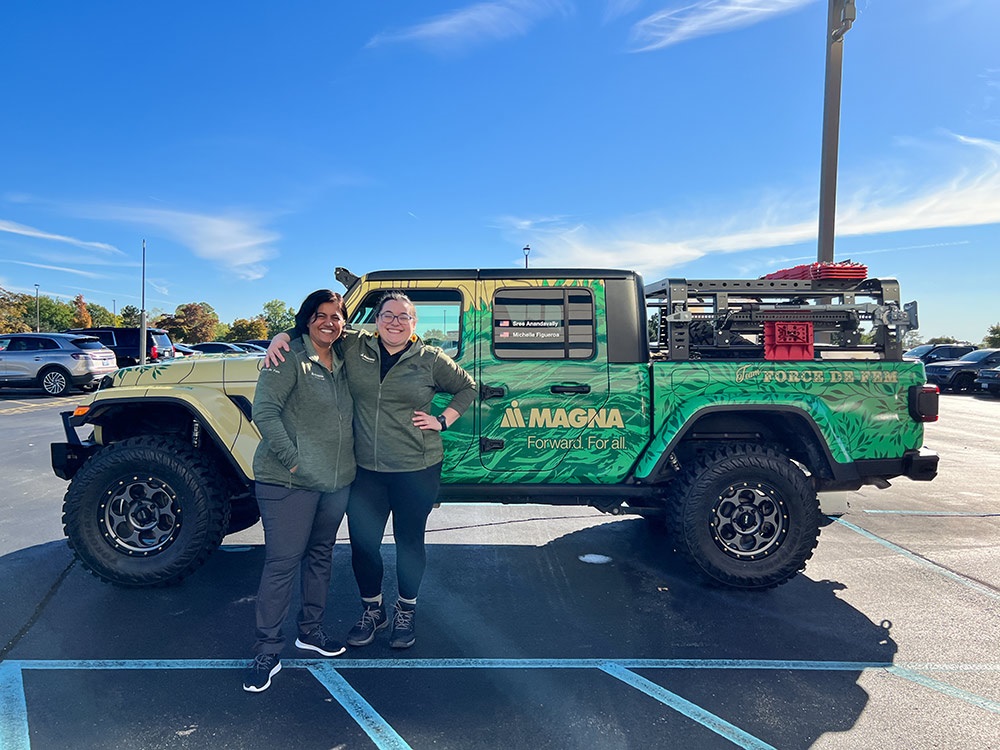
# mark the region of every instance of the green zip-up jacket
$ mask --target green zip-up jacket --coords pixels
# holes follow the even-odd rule
[[[452,393],[453,397],[447,405],[461,414],[476,400],[477,392],[474,379],[438,347],[426,345],[418,338],[388,372],[384,380],[380,382],[380,350],[377,337],[366,332],[349,331],[342,339],[345,366],[354,402],[355,455],[358,465],[371,471],[398,472],[423,470],[443,460],[443,448],[440,431],[422,430],[412,424],[413,411],[418,410],[432,414],[432,399],[437,392]]]
[[[353,432],[353,404],[342,360],[334,351],[332,372],[321,363],[310,339],[306,336],[292,339],[286,360],[278,366],[261,369],[254,398],[252,417],[262,437],[254,456],[253,468],[256,481],[288,487],[330,492],[345,487],[353,481],[356,472]]]

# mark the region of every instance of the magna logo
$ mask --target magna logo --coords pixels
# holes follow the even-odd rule
[[[531,408],[526,422],[522,409],[518,409],[518,401],[512,401],[510,406],[506,408],[500,427],[517,428],[582,428],[586,427],[599,428],[625,428],[619,408],[597,409]]]

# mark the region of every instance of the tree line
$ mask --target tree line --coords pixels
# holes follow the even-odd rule
[[[120,310],[112,311],[101,305],[86,301],[82,294],[67,302],[44,295],[37,296],[7,291],[0,286],[0,333],[38,331],[57,332],[69,329],[105,326],[139,326],[141,311],[133,305],[125,305]],[[197,343],[207,341],[240,341],[272,338],[276,333],[293,327],[295,309],[276,299],[264,304],[261,313],[249,318],[238,318],[229,323],[222,322],[212,306],[204,302],[182,304],[171,313],[155,310],[147,316],[147,326],[165,329],[174,342]]]

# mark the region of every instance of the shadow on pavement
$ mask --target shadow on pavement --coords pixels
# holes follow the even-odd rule
[[[336,670],[413,747],[635,747],[670,746],[733,747],[729,741],[598,668],[566,668],[560,660],[704,660],[683,664],[624,664],[636,674],[776,747],[809,747],[821,734],[849,730],[867,704],[868,695],[857,683],[861,668],[805,669],[795,661],[891,663],[897,650],[887,628],[870,620],[836,596],[842,584],[799,577],[775,590],[755,593],[706,588],[691,581],[672,555],[662,553],[670,538],[652,532],[641,519],[627,519],[568,534],[544,546],[431,544],[417,618],[418,645],[404,653],[388,649],[385,634],[369,648],[348,650],[343,667]],[[252,642],[254,599],[263,557],[262,546],[223,548],[180,587],[132,590],[102,584],[75,564],[52,590],[71,562],[64,542],[53,542],[0,558],[0,590],[6,603],[0,625],[8,643],[6,660],[106,660],[247,659]],[[304,669],[286,669],[267,693],[251,697],[239,689],[240,674],[230,669],[146,671],[23,671],[32,748],[74,746],[143,747],[355,746],[366,737],[334,698]],[[342,638],[359,613],[347,544],[337,544],[327,631]],[[486,663],[446,669],[412,669],[406,663],[447,658],[539,660],[532,668],[492,668]],[[393,546],[385,545],[387,598],[393,596]],[[284,659],[301,659],[291,626]],[[775,665],[729,664],[725,670],[716,660],[767,660]],[[583,562],[587,555],[611,558],[601,565]]]

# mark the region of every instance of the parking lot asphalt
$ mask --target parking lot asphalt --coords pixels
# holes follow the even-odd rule
[[[57,411],[66,404],[22,397],[0,401],[0,452],[14,460],[17,478],[0,493],[0,711],[0,750],[52,748],[488,748],[716,748],[1000,748],[1000,516],[995,488],[1000,475],[996,418],[1000,402],[951,394],[942,397],[942,421],[929,427],[927,442],[942,454],[941,476],[930,484],[901,481],[888,490],[851,493],[851,512],[826,527],[805,573],[773,591],[755,593],[706,588],[691,579],[670,551],[669,537],[641,518],[612,518],[584,508],[445,505],[430,516],[427,578],[421,592],[415,648],[400,652],[389,649],[385,638],[331,660],[313,659],[289,645],[270,691],[253,696],[239,686],[252,639],[254,598],[263,556],[259,526],[231,537],[206,565],[178,587],[132,590],[102,584],[76,564],[60,535],[59,506],[64,485],[47,470],[47,441],[59,439]],[[344,529],[340,530],[327,623],[330,634],[344,634],[359,613]],[[383,550],[392,570],[391,537]]]

